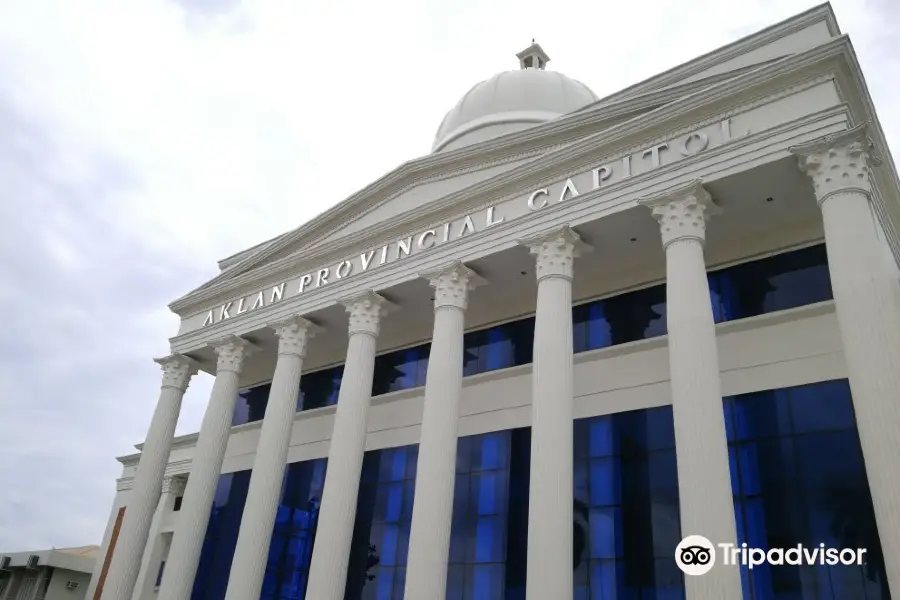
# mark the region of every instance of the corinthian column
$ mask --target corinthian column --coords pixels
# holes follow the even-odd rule
[[[823,218],[826,245],[836,313],[846,361],[856,420],[883,553],[888,582],[893,596],[900,596],[900,484],[897,474],[896,459],[900,452],[900,317],[893,299],[890,279],[876,266],[881,259],[877,239],[875,214],[872,206],[873,196],[872,168],[882,164],[873,154],[872,143],[867,136],[867,125],[863,124],[841,133],[790,150],[799,157],[800,166],[812,180]]]
[[[249,341],[236,336],[231,336],[213,346],[218,356],[217,371],[208,406],[202,422],[177,526],[162,582],[159,597],[168,600],[189,600],[191,593],[229,435],[238,389],[239,375],[246,357],[256,349]]]
[[[573,432],[574,422],[572,312],[572,283],[574,259],[589,248],[571,228],[566,226],[521,242],[536,256],[537,297],[532,376],[532,429],[527,562],[527,600],[569,599],[574,595],[572,558],[573,538]]]
[[[388,306],[384,298],[371,291],[343,302],[350,314],[349,325],[349,342],[331,439],[328,462],[306,597],[318,600],[343,600],[366,438],[367,414],[372,392],[376,343],[381,318]]]
[[[306,354],[308,339],[312,336],[315,325],[297,315],[287,320],[272,325],[279,338],[278,356],[252,470],[246,502],[243,512],[225,600],[259,600],[268,557],[270,544],[283,482],[287,454],[296,411],[303,360]]]
[[[454,498],[459,408],[462,385],[464,320],[468,292],[483,280],[459,261],[439,271],[423,275],[435,290],[435,316],[430,357],[427,369],[424,405],[406,575],[405,598],[419,598],[425,600],[443,600],[445,596]]]
[[[126,511],[102,595],[103,600],[118,600],[131,597],[139,573],[148,535],[161,490],[165,468],[169,458],[172,441],[180,410],[182,399],[191,378],[197,371],[197,364],[190,358],[178,354],[154,361],[162,366],[163,378],[159,399],[142,450],[132,489],[128,495]]]
[[[703,251],[707,218],[720,211],[698,180],[659,196],[640,201],[660,223],[662,242],[666,255],[667,320],[670,373],[682,531],[684,535],[703,535],[714,543],[733,543],[737,541],[715,329]],[[688,600],[718,600],[741,597],[740,570],[719,564],[704,576],[686,576],[686,591]]]

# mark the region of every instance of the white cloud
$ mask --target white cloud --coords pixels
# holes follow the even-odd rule
[[[118,472],[114,458],[142,439],[156,399],[159,374],[150,358],[164,354],[177,322],[164,305],[214,275],[216,260],[301,224],[406,160],[427,153],[441,117],[472,84],[516,64],[513,54],[536,37],[554,58],[550,66],[581,80],[602,96],[814,5],[803,0],[750,0],[739,3],[649,0],[639,4],[566,0],[344,1],[132,0],[6,0],[0,4],[0,214],[7,231],[0,243],[0,307],[7,320],[0,338],[0,395],[4,432],[0,440],[0,516],[0,549],[100,542]],[[891,73],[898,70],[896,7],[887,0],[881,6],[846,0],[833,3],[843,28],[852,34],[886,128],[894,140],[900,124],[890,109],[900,101]],[[178,431],[197,430],[210,385],[208,376],[192,383]]]

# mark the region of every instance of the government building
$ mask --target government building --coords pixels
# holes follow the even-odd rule
[[[604,98],[548,66],[550,56],[536,43],[517,54],[519,66],[473,86],[444,117],[429,154],[409,161],[302,226],[220,261],[220,274],[169,306],[182,319],[162,368],[158,403],[139,453],[119,458],[123,468],[88,597],[95,600],[882,600],[900,596],[900,183],[852,44],[841,32],[830,5],[823,5]],[[688,534],[749,548],[866,549],[864,564],[727,565],[722,558],[702,577],[683,573],[675,549]],[[174,438],[183,392],[198,369],[216,377],[199,433]]]

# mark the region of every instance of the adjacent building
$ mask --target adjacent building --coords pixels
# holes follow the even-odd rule
[[[162,367],[160,399],[139,453],[126,457],[89,597],[102,600],[449,599],[885,599],[900,596],[900,494],[895,457],[900,456],[900,182],[849,37],[841,33],[830,6],[823,5],[601,99],[581,83],[547,67],[551,57],[536,43],[517,55],[520,68],[496,75],[467,91],[439,125],[431,154],[409,161],[305,225],[221,261],[218,276],[169,306],[183,319]],[[674,559],[675,546],[688,534],[761,548],[797,546],[867,548],[866,565],[759,566],[751,571],[718,564],[704,577],[683,576]],[[183,392],[198,369],[216,376],[199,433],[173,438]]]
[[[0,600],[81,600],[87,597],[87,591],[96,562],[100,553],[100,547],[95,545],[88,546],[8,553],[0,553]]]

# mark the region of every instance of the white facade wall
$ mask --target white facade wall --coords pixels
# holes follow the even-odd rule
[[[64,569],[56,568],[53,572],[43,600],[81,600],[87,597],[86,595],[91,578],[91,574]],[[77,584],[77,588],[73,589],[66,588],[71,581]]]

